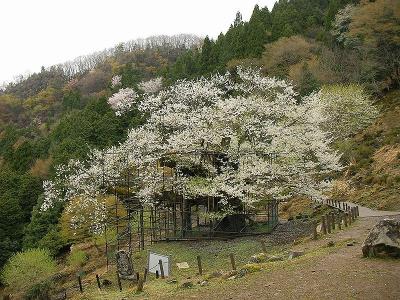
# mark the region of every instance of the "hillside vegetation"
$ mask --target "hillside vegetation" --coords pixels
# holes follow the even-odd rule
[[[399,197],[400,185],[400,90],[394,90],[386,95],[377,102],[377,106],[380,107],[381,113],[374,123],[358,134],[354,138],[338,144],[340,149],[345,149],[345,159],[349,161],[350,165],[343,175],[338,181],[334,192],[336,197],[361,204],[372,208],[386,210],[400,210],[400,201]]]

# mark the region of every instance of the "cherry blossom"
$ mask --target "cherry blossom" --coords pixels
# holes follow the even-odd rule
[[[145,205],[155,205],[165,190],[171,190],[189,199],[205,196],[217,197],[226,212],[232,212],[231,199],[238,199],[248,205],[256,205],[258,201],[265,199],[286,199],[295,195],[306,195],[313,198],[323,198],[328,185],[325,179],[333,172],[340,170],[339,155],[330,147],[331,139],[328,132],[322,130],[327,118],[323,113],[324,105],[317,94],[300,99],[290,84],[282,80],[262,76],[259,70],[237,68],[235,76],[228,73],[192,80],[183,80],[159,92],[145,93],[139,103],[133,90],[123,89],[109,99],[110,104],[119,114],[135,107],[149,116],[145,124],[129,131],[127,138],[123,143],[109,149],[93,150],[85,162],[72,161],[69,165],[60,167],[56,177],[52,183],[48,182],[44,186],[48,198],[43,209],[50,207],[52,201],[68,201],[76,197],[91,204],[102,195],[107,194],[107,188],[115,186],[120,178],[128,173],[135,177],[131,184],[135,194]],[[104,219],[104,205],[100,200],[98,211],[86,221],[101,223]],[[189,176],[184,170],[190,168],[201,169],[204,175]],[[169,170],[159,164],[165,160],[174,161],[175,167]]]

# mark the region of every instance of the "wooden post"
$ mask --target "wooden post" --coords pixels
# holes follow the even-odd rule
[[[80,293],[83,293],[83,288],[80,274],[78,277],[78,281]]]
[[[335,214],[333,213],[331,213],[331,224],[332,230],[335,230],[335,225],[336,221],[335,218]]]
[[[339,200],[338,205],[339,209],[341,209],[341,202]]]
[[[165,278],[163,264],[162,260],[160,258],[159,263],[160,271],[161,279],[164,279]]]
[[[144,270],[144,276],[143,281],[146,282],[148,273],[148,269],[146,267]]]
[[[327,233],[326,223],[326,219],[325,216],[322,216],[321,221],[322,221],[321,224],[321,230],[324,235],[328,234]]]
[[[118,286],[121,293],[122,291],[122,286],[120,277],[118,271],[117,273],[117,278]]]
[[[344,226],[347,227],[348,227],[348,225],[346,213],[343,213]]]
[[[141,279],[138,280],[137,288],[136,292],[139,293],[141,293],[143,291],[143,287],[144,281]]]
[[[197,256],[197,261],[199,273],[199,275],[202,275],[203,272],[202,267],[201,256]]]
[[[264,241],[262,240],[260,241],[263,253],[266,254],[267,252],[266,245]]]
[[[159,277],[159,272],[160,271],[156,270],[155,275],[158,280]]]
[[[339,213],[337,218],[338,222],[338,229],[341,230],[342,228],[341,224],[342,226],[342,216],[340,212]]]
[[[346,212],[346,217],[347,215],[349,225],[353,224],[352,223],[352,221],[351,216],[349,212]]]
[[[140,278],[140,276],[139,272],[136,272],[136,282],[138,282]]]
[[[236,270],[236,266],[234,256],[231,252],[230,257],[232,268],[232,270]]]
[[[359,217],[359,206],[356,206],[357,210],[357,217]]]
[[[100,275],[96,274],[96,279],[99,291],[100,289],[101,291],[101,286],[99,276]]]

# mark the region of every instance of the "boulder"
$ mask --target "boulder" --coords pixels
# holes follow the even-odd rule
[[[270,257],[270,259],[269,257],[267,261],[270,262],[283,261],[284,259],[284,257],[280,256],[275,256],[277,255],[273,256]]]
[[[267,261],[268,258],[266,254],[264,253],[258,253],[260,254],[256,254],[252,256],[251,257],[249,261],[249,263],[261,263]]]
[[[400,258],[400,221],[392,219],[383,219],[372,228],[363,244],[362,251],[364,257],[389,257]]]
[[[301,256],[305,254],[304,253],[303,251],[291,251],[289,255],[289,259],[293,259]]]
[[[183,282],[180,287],[184,289],[190,288],[193,287],[193,282],[191,280],[187,280]]]

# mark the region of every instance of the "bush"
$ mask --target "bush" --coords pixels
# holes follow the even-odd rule
[[[25,292],[35,285],[36,285],[49,279],[56,271],[56,264],[48,250],[40,249],[30,249],[23,252],[20,252],[11,257],[5,266],[2,273],[2,278],[4,283],[9,286],[12,291]]]
[[[75,250],[71,252],[67,259],[67,261],[68,265],[75,268],[84,266],[88,259],[88,256],[86,252],[81,250]]]

